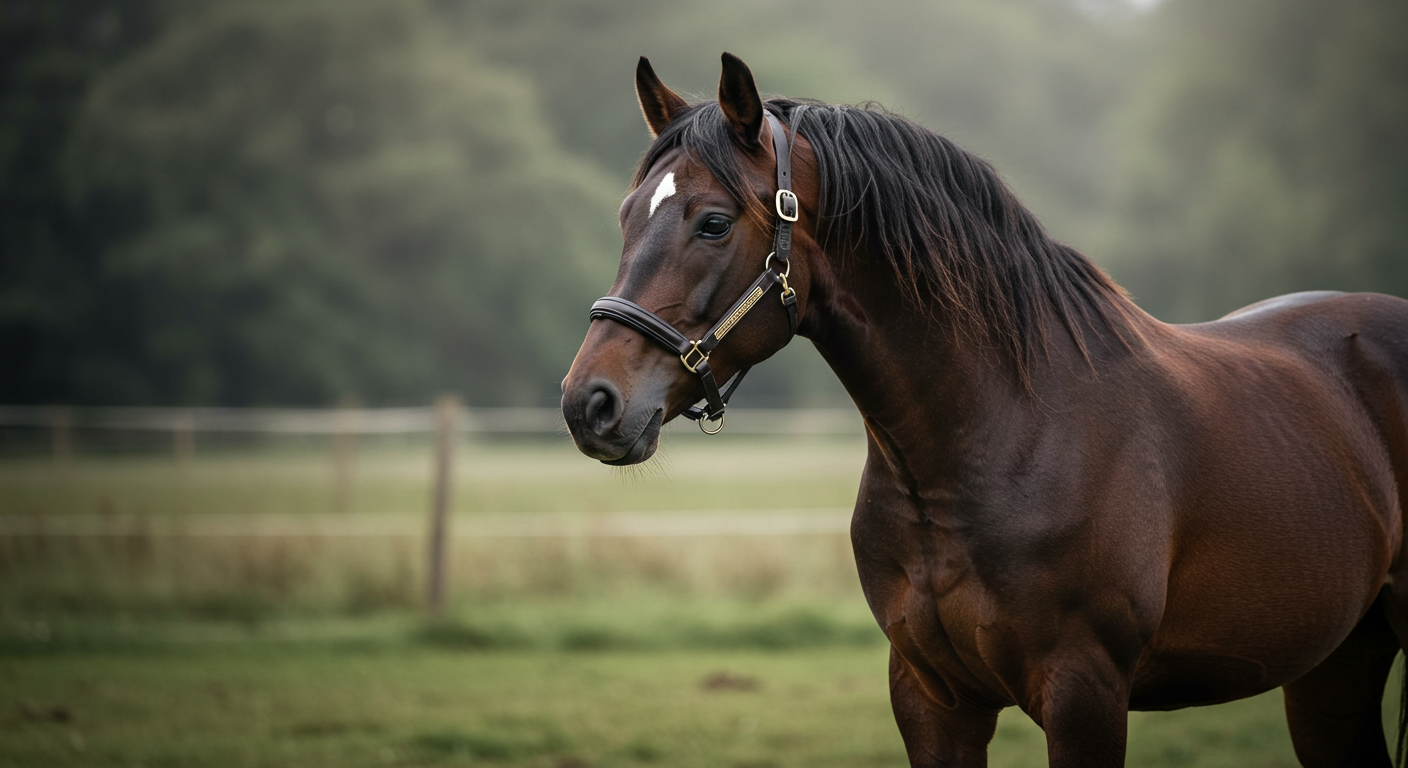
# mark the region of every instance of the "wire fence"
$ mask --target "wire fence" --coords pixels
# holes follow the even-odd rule
[[[591,538],[600,539],[754,537],[849,533],[851,508],[825,508],[750,510],[698,510],[687,514],[629,513],[509,515],[457,515],[447,535],[478,539],[539,539]],[[25,515],[0,515],[0,537],[113,538],[145,537],[166,538],[354,538],[423,537],[427,532],[423,518],[392,513],[314,513],[298,514],[254,513],[250,514],[212,514],[184,517],[111,514]]]
[[[720,556],[719,572],[738,568],[764,579],[769,568],[790,573],[780,562],[825,560],[829,574],[848,559],[833,545],[846,540],[850,512],[836,504],[852,491],[799,504],[794,497],[759,503],[757,483],[773,488],[780,461],[796,461],[797,444],[838,437],[846,445],[863,430],[856,412],[831,409],[730,410],[726,436],[777,437],[795,446],[782,451],[737,443],[754,475],[766,464],[766,478],[736,493],[740,507],[651,512],[649,507],[573,512],[455,512],[455,492],[474,494],[479,487],[454,488],[456,475],[491,456],[527,456],[528,467],[499,462],[508,488],[544,486],[544,457],[565,451],[588,466],[568,445],[551,446],[545,440],[568,441],[561,414],[553,408],[464,408],[449,396],[428,407],[300,409],[266,408],[85,408],[0,406],[0,562],[23,563],[31,578],[52,564],[55,584],[65,583],[64,551],[88,564],[119,551],[197,552],[213,562],[233,558],[240,573],[295,567],[311,573],[327,571],[334,552],[358,552],[352,570],[407,545],[420,552],[408,565],[424,579],[424,605],[434,616],[444,610],[447,592],[466,589],[465,579],[488,582],[530,572],[548,580],[556,570],[580,575],[587,560],[604,573],[631,566],[650,573],[674,572],[712,551]],[[448,583],[450,552],[459,551],[459,587]],[[545,439],[544,445],[509,446],[493,441],[512,438]],[[377,440],[402,440],[390,450],[358,452]],[[832,470],[808,468],[801,482],[812,484]],[[737,471],[717,482],[736,486],[743,481]],[[190,584],[187,565],[171,577]],[[753,552],[748,563],[736,564],[737,552]],[[469,446],[468,456],[456,459],[456,446]]]
[[[0,406],[0,455],[50,454],[62,461],[77,452],[109,452],[170,450],[180,459],[187,458],[198,446],[217,447],[266,444],[272,440],[386,438],[419,438],[437,433],[437,410],[434,406],[419,407],[359,408],[221,408]],[[735,409],[728,413],[727,435],[766,435],[802,438],[861,434],[862,422],[854,411],[831,408],[813,409]],[[493,408],[461,407],[456,410],[454,430],[459,436],[474,438],[567,436],[560,410],[547,408]]]

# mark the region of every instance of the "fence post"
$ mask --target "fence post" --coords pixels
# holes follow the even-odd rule
[[[427,606],[431,616],[438,619],[444,612],[447,557],[448,516],[451,499],[459,403],[455,395],[442,395],[437,401],[435,410],[436,428],[434,468],[429,545],[428,597]]]
[[[183,478],[188,477],[195,446],[194,427],[194,416],[189,412],[184,411],[177,415],[173,428],[173,452],[179,475]]]
[[[355,401],[345,398],[340,405],[335,417],[334,446],[334,512],[341,514],[350,512],[352,508],[354,474],[355,470],[356,442],[359,425]]]
[[[69,465],[73,450],[72,431],[72,412],[68,407],[55,408],[51,413],[51,433],[52,451],[54,463],[60,470],[66,470]]]

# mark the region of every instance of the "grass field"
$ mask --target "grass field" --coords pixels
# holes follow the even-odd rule
[[[79,455],[63,466],[46,457],[0,461],[0,524],[19,522],[28,533],[52,531],[79,517],[96,529],[93,536],[0,535],[0,611],[156,614],[173,611],[214,618],[248,618],[289,611],[323,613],[404,610],[420,603],[432,457],[427,446],[393,442],[364,446],[357,454],[347,525],[367,517],[398,524],[387,536],[348,536],[336,529],[333,456],[306,448],[200,452],[183,466],[164,455]],[[487,521],[585,521],[626,513],[653,519],[685,514],[704,520],[781,510],[837,518],[852,504],[865,449],[858,438],[800,441],[683,439],[673,430],[660,463],[625,472],[585,459],[565,440],[518,443],[464,443],[458,453],[453,500],[456,528],[466,532]],[[593,536],[456,537],[451,555],[452,595],[462,600],[634,594],[639,588],[685,594],[854,598],[859,595],[843,526],[827,535],[774,536],[610,537]],[[261,520],[334,519],[327,535],[254,535]],[[247,525],[249,535],[168,535],[213,519]]]
[[[463,442],[457,452],[454,510],[461,514],[512,513],[517,514],[851,507],[866,453],[861,436],[775,439],[720,436],[709,440],[671,425],[665,432],[660,452],[647,465],[614,469],[582,457],[567,438],[512,442]],[[184,465],[168,455],[150,453],[79,455],[63,465],[46,456],[0,460],[0,515],[69,514],[207,515],[265,513],[301,514],[335,512],[333,447],[302,442],[269,445],[262,450],[200,450]],[[427,510],[432,466],[430,448],[423,441],[397,440],[364,441],[352,462],[351,511],[421,515]]]
[[[430,458],[423,444],[364,444],[357,457],[352,510],[344,519],[397,523],[386,534],[338,532],[331,453],[300,446],[198,452],[182,466],[162,455],[78,455],[62,466],[45,457],[0,460],[0,517],[12,526],[0,539],[0,766],[93,766],[472,765],[571,768],[618,766],[903,766],[906,760],[886,700],[886,647],[861,598],[843,526],[731,534],[695,524],[739,519],[834,520],[852,501],[865,449],[858,440],[710,440],[674,434],[661,467],[625,473],[583,459],[565,442],[464,444],[458,456],[455,510],[462,534],[487,521],[587,521],[555,533],[463,535],[454,540],[451,615],[431,624],[420,617]],[[1278,692],[1201,711],[1131,715],[1130,766],[1294,766]],[[1044,736],[1019,711],[1007,711],[992,747],[991,766],[1044,766]],[[622,516],[634,521],[691,521],[638,536],[598,525]],[[315,528],[260,529],[261,521],[317,520]]]
[[[903,748],[890,716],[885,685],[885,649],[881,645],[764,651],[542,652],[465,652],[366,637],[301,642],[209,641],[175,647],[0,657],[0,764],[35,766],[284,766],[491,765],[563,768],[583,766],[727,766],[735,768],[802,766],[904,766]],[[1276,693],[1217,708],[1130,716],[1130,766],[1240,766],[1251,768],[1294,765]],[[989,763],[996,767],[1045,765],[1044,736],[1023,715],[1012,709],[1003,714]]]

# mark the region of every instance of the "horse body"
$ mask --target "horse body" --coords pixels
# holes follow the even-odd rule
[[[1306,302],[1290,297],[1214,323],[1174,327],[1135,314],[1126,345],[1106,339],[1088,365],[1070,342],[1054,345],[1033,394],[942,333],[917,334],[884,326],[920,327],[899,302],[866,302],[900,309],[869,314],[864,325],[844,310],[827,320],[826,304],[855,305],[860,299],[814,299],[809,311],[828,327],[818,345],[845,381],[867,421],[869,453],[851,529],[864,592],[894,648],[891,672],[897,716],[939,708],[968,704],[989,714],[975,732],[994,726],[996,708],[1015,704],[1045,726],[1060,670],[1094,666],[1107,691],[1077,691],[1081,718],[1100,694],[1136,709],[1171,709],[1246,698],[1301,678],[1332,654],[1361,622],[1400,563],[1408,403],[1408,302],[1384,296],[1321,294]],[[944,731],[916,714],[908,732],[938,734]],[[1369,692],[1377,719],[1382,677]],[[869,284],[847,274],[832,284]]]
[[[1233,700],[1283,685],[1296,753],[1305,765],[1388,765],[1379,712],[1384,680],[1408,629],[1402,529],[1408,486],[1408,302],[1379,295],[1318,293],[1281,297],[1203,325],[1166,326],[1139,310],[1078,254],[1050,242],[979,162],[916,150],[904,159],[958,189],[978,214],[926,200],[910,203],[941,255],[929,266],[903,262],[872,228],[909,226],[872,217],[861,237],[828,236],[823,188],[845,173],[877,175],[851,182],[869,195],[887,183],[871,162],[850,162],[827,143],[853,118],[837,111],[797,134],[797,191],[803,207],[790,271],[801,316],[799,333],[811,339],[851,394],[867,425],[868,454],[850,533],[864,594],[891,644],[890,679],[894,712],[913,766],[983,765],[1000,708],[1018,705],[1046,730],[1051,766],[1122,765],[1128,709],[1168,709]],[[654,309],[677,327],[704,330],[751,278],[772,233],[749,209],[772,194],[761,104],[746,66],[726,55],[717,113],[726,138],[717,146],[700,143],[712,116],[669,93],[643,60],[636,84],[648,125],[663,137],[647,156],[621,212],[627,244],[613,293]],[[651,455],[659,426],[698,398],[698,386],[670,356],[621,324],[594,323],[564,384],[564,414],[579,448],[604,462],[639,461]],[[786,343],[780,309],[745,317],[711,362],[724,373],[757,363]],[[925,302],[912,273],[933,265],[932,283],[959,286]],[[830,203],[834,210],[858,209],[858,199]]]
[[[1041,687],[1046,661],[1063,659],[1053,640],[1103,646],[1128,682],[1131,708],[1160,709],[1221,702],[1262,692],[1298,678],[1336,649],[1374,602],[1401,548],[1401,478],[1384,435],[1404,432],[1404,422],[1376,426],[1353,381],[1392,375],[1400,404],[1408,390],[1408,371],[1355,371],[1354,345],[1372,344],[1330,313],[1362,301],[1394,315],[1399,338],[1408,338],[1408,303],[1381,297],[1348,296],[1317,305],[1185,328],[1148,326],[1138,347],[1100,365],[1098,374],[1072,366],[1063,385],[1043,376],[1039,398],[1019,398],[999,385],[968,380],[976,392],[934,398],[940,404],[968,404],[972,423],[954,424],[905,412],[889,424],[866,417],[872,439],[851,534],[867,596],[900,655],[911,667],[930,670],[929,692],[963,690],[994,703],[1019,705],[1041,721]]]

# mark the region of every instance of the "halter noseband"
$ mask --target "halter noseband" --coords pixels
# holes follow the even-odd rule
[[[728,401],[750,368],[742,368],[720,390],[709,363],[709,354],[775,283],[782,287],[780,299],[788,314],[789,339],[796,334],[798,322],[795,290],[788,283],[792,227],[799,214],[798,200],[791,188],[790,157],[796,133],[789,135],[778,118],[770,112],[765,112],[771,131],[776,157],[777,190],[774,199],[777,218],[773,251],[765,259],[763,272],[703,338],[693,341],[654,313],[626,299],[608,296],[593,303],[589,316],[591,320],[608,319],[627,325],[678,355],[685,368],[699,379],[704,387],[706,404],[690,406],[681,415],[697,422],[706,434],[715,434],[723,429],[723,417]],[[720,423],[712,432],[704,427],[704,421]],[[804,107],[794,107],[794,118]],[[782,271],[772,264],[775,258]]]

